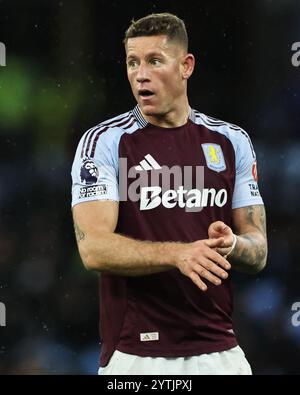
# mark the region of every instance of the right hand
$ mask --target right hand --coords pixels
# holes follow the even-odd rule
[[[207,239],[198,241],[184,245],[183,249],[178,255],[176,266],[182,273],[188,277],[203,291],[207,291],[207,285],[200,279],[203,278],[215,285],[219,285],[222,283],[221,279],[225,279],[228,277],[228,273],[224,269],[229,270],[231,267],[230,263],[221,255],[215,251],[215,249],[222,246],[224,242],[223,237],[215,239]]]

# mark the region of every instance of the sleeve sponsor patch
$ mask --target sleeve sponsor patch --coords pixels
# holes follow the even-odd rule
[[[252,174],[253,178],[257,183],[258,181],[258,176],[257,169],[257,165],[256,161],[255,161],[252,166]]]
[[[103,184],[99,185],[95,185],[91,186],[81,187],[79,191],[79,199],[91,197],[102,196],[107,194],[107,186]]]
[[[99,177],[99,171],[96,165],[91,159],[88,158],[83,161],[81,168],[80,173],[81,182],[87,184],[92,184],[97,182]]]
[[[252,197],[260,197],[260,194],[259,189],[257,183],[250,183],[248,184],[250,191],[250,193]]]

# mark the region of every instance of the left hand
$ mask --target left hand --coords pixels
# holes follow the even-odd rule
[[[217,239],[221,237],[225,240],[224,241],[221,247],[216,248],[216,251],[223,256],[226,257],[229,253],[230,252],[234,242],[234,238],[232,229],[222,221],[218,221],[211,223],[211,224],[208,229],[208,233],[209,239]]]

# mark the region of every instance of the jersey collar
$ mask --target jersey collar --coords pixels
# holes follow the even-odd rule
[[[138,105],[136,105],[132,112],[136,119],[138,123],[140,128],[143,128],[147,126],[148,122],[143,116],[141,111]],[[195,110],[190,107],[189,118],[194,124],[195,121]]]

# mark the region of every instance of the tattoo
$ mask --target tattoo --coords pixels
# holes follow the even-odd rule
[[[234,267],[238,270],[248,272],[256,272],[260,270],[264,267],[266,261],[267,253],[266,222],[265,209],[263,205],[256,205],[238,209],[236,216],[237,228],[239,242],[235,249],[233,259]]]
[[[266,235],[266,220],[265,209],[263,205],[259,205],[255,206],[249,206],[244,209],[245,211],[247,224],[256,228],[257,229],[265,235]]]
[[[79,243],[83,240],[84,240],[86,236],[84,232],[80,229],[76,222],[74,222],[74,227],[77,243]]]

